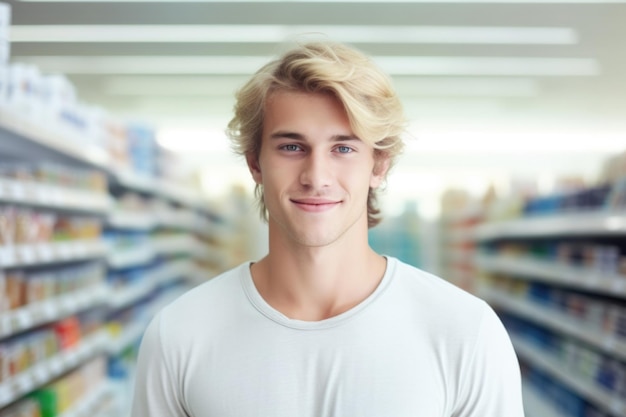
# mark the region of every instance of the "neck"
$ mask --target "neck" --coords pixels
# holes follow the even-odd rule
[[[331,244],[320,247],[313,247],[295,244],[284,236],[270,220],[270,250],[266,257],[252,267],[253,279],[262,297],[273,307],[290,318],[311,321],[317,321],[338,315],[359,304],[375,290],[383,276],[386,266],[386,260],[370,248],[367,239],[367,228],[355,228],[358,235],[344,236]]]

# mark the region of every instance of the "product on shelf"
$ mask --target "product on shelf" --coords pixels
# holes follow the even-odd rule
[[[76,265],[53,267],[42,269],[9,269],[0,274],[0,311],[7,311],[49,300],[53,298],[71,294],[77,291],[95,287],[103,282],[104,276],[103,268],[100,262],[95,261]]]
[[[32,398],[25,398],[4,409],[0,409],[0,417],[43,417],[41,412],[41,408],[39,403],[36,399]]]
[[[72,240],[86,240],[97,239],[101,236],[102,220],[96,217],[62,214],[41,210],[0,204],[0,248],[24,244],[48,243]]]
[[[41,417],[56,417],[70,410],[86,398],[90,391],[96,390],[102,383],[104,379],[106,370],[106,363],[104,357],[98,357],[83,365],[79,368],[42,388],[37,390],[29,396],[36,401],[41,409]]]

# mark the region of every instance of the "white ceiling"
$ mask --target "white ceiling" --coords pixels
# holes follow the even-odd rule
[[[219,137],[207,148],[225,149],[221,132],[230,115],[233,91],[263,62],[280,52],[296,34],[317,32],[352,44],[373,56],[393,77],[412,124],[410,135],[416,138],[402,166],[427,182],[447,176],[498,176],[527,171],[539,175],[577,167],[581,171],[598,169],[598,157],[626,146],[626,1],[495,1],[421,1],[386,2],[366,1],[216,2],[212,1],[132,2],[84,2],[12,1],[12,60],[37,64],[44,72],[64,72],[78,88],[81,99],[98,104],[117,114],[147,120],[164,129],[207,129]],[[213,166],[224,164],[225,158],[211,158]],[[198,160],[208,163],[206,154]]]

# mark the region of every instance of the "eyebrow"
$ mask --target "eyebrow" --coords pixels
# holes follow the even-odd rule
[[[272,139],[290,139],[295,140],[306,141],[306,136],[296,132],[286,131],[278,131],[271,134],[269,138]],[[343,135],[340,134],[331,136],[331,140],[336,142],[347,141],[361,141],[361,139],[354,135]]]

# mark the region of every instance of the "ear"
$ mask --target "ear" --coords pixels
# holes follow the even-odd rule
[[[372,174],[370,180],[370,188],[375,189],[379,187],[383,182],[386,176],[388,170],[390,166],[390,159],[387,157],[379,157],[375,162]]]
[[[259,164],[258,159],[255,155],[251,154],[247,154],[249,155],[246,155],[246,161],[253,178],[256,184],[261,184],[262,182],[262,176]]]

